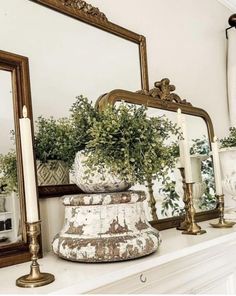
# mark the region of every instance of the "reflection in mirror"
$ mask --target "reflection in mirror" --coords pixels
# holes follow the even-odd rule
[[[186,115],[186,122],[189,147],[191,156],[192,176],[194,184],[193,190],[194,206],[197,212],[202,212],[212,210],[216,208],[214,176],[212,158],[209,156],[210,152],[210,144],[207,126],[204,120],[200,117],[190,115]],[[168,218],[182,215],[184,211],[182,179],[177,161],[175,169],[169,170],[169,174],[161,181],[153,180],[153,194],[156,201],[156,210],[158,219]],[[177,114],[175,112],[148,107],[147,110],[147,115],[150,117],[166,116],[172,122],[177,124]],[[133,188],[146,191],[149,195],[148,187],[144,185],[135,185]],[[146,213],[149,219],[152,220],[150,208],[146,203]],[[176,147],[178,147],[178,143],[175,138],[167,140],[171,142],[176,142]],[[116,106],[120,104],[120,102],[116,102]]]
[[[216,207],[214,176],[212,160],[209,155],[210,149],[210,145],[206,123],[202,118],[190,115],[186,115],[186,122],[189,147],[190,147],[192,172],[192,178],[194,183],[193,188],[193,196],[196,212],[201,212],[215,209]],[[154,182],[153,191],[154,189],[154,196],[156,200],[156,208],[159,219],[172,217],[173,216],[178,216],[184,213],[182,178],[177,164],[176,168],[169,172],[168,178],[161,183]],[[164,115],[177,125],[177,119],[176,112],[174,112],[152,108],[148,108],[147,113],[151,116],[160,116]]]
[[[1,9],[4,13],[0,30],[2,50],[13,51],[30,57],[32,102],[35,121],[40,116],[49,120],[51,115],[56,119],[68,116],[70,108],[74,102],[76,96],[82,95],[95,102],[99,96],[111,89],[121,88],[135,91],[141,87],[139,48],[138,44],[119,37],[69,17],[27,0],[20,1],[14,0],[1,3]],[[68,176],[68,169],[62,164],[48,164],[54,173],[49,175],[45,167],[37,163],[38,169],[41,173],[38,179],[40,185],[64,184],[69,183]],[[62,181],[58,180],[57,175],[62,175]],[[4,28],[8,28],[7,33]]]
[[[14,138],[14,117],[13,108],[12,85],[12,78],[11,71],[0,70],[0,100],[1,104],[0,113],[1,138],[0,147],[0,247],[10,244],[18,242],[22,240],[22,231],[20,225],[20,210],[18,190],[16,160],[16,148]]]

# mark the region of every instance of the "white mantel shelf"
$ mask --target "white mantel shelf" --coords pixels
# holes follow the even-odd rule
[[[54,283],[40,288],[29,289],[19,288],[15,286],[15,280],[19,277],[29,272],[29,262],[0,269],[0,294],[48,294],[52,293],[59,294],[74,294],[100,292],[98,291],[113,293],[123,293],[124,287],[122,287],[120,291],[116,283],[118,283],[122,286],[124,281],[127,281],[127,277],[132,280],[137,279],[138,283],[135,287],[141,291],[150,278],[149,274],[153,277],[161,278],[162,274],[158,275],[158,271],[165,273],[165,266],[169,267],[168,276],[176,269],[171,265],[174,261],[176,266],[179,262],[186,262],[190,265],[190,258],[194,259],[207,252],[209,257],[216,256],[212,250],[227,250],[226,246],[236,244],[236,226],[230,229],[214,229],[209,226],[209,222],[203,222],[199,224],[203,227],[202,228],[207,230],[207,234],[198,236],[182,235],[181,232],[174,229],[165,230],[161,232],[162,244],[157,252],[149,256],[134,260],[124,262],[97,264],[92,263],[90,264],[70,262],[59,258],[51,253],[47,254],[43,258],[39,260],[41,271],[53,273],[56,279]],[[140,278],[141,273],[144,277],[149,277],[146,283],[141,283]],[[127,283],[127,293],[135,291],[133,288],[129,290],[130,283]],[[156,270],[155,271],[150,273],[150,269]],[[143,289],[144,293],[150,291]],[[230,258],[236,261],[236,257]],[[203,264],[200,268],[204,269]]]

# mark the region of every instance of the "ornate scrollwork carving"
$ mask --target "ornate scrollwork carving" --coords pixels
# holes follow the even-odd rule
[[[188,102],[184,99],[181,99],[177,94],[173,93],[171,93],[175,90],[175,86],[171,84],[170,85],[170,80],[167,78],[163,78],[162,80],[154,83],[154,85],[155,87],[148,91],[147,90],[143,90],[137,91],[137,93],[147,95],[157,99],[159,99],[163,101],[175,102],[181,104],[185,104],[190,105],[192,104]]]
[[[58,0],[65,6],[70,7],[83,12],[87,14],[95,17],[99,19],[104,21],[108,21],[108,20],[105,14],[103,13],[97,8],[89,4],[82,0]]]

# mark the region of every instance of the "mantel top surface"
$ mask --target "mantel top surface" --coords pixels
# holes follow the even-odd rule
[[[88,291],[143,271],[175,260],[194,253],[220,244],[229,242],[236,239],[236,227],[229,229],[214,229],[209,226],[209,221],[199,223],[203,229],[207,230],[207,234],[198,236],[184,235],[179,231],[172,229],[161,231],[162,243],[158,251],[152,255],[142,258],[125,262],[97,264],[95,263],[76,263],[63,260],[50,253],[45,255],[45,257],[39,260],[40,266],[42,272],[49,272],[54,274],[56,279],[55,282],[47,286],[31,289],[19,288],[15,286],[15,280],[19,277],[29,272],[30,263],[29,262],[0,269],[0,294],[44,294],[53,293],[57,294],[74,293],[85,293]]]

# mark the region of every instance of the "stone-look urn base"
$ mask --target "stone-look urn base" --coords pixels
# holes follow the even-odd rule
[[[69,184],[69,169],[65,162],[57,160],[49,160],[48,162],[44,163],[41,162],[37,160],[36,162],[37,172],[38,181],[38,185],[52,185],[65,184]]]
[[[56,235],[52,244],[54,252],[60,257],[71,261],[92,262],[100,262],[119,261],[137,258],[150,254],[156,251],[160,243],[159,231],[151,227],[146,218],[143,206],[143,202],[146,198],[145,193],[141,191],[127,191],[123,192],[90,194],[83,194],[63,197],[63,202],[65,206],[65,219],[63,228],[60,233]]]

